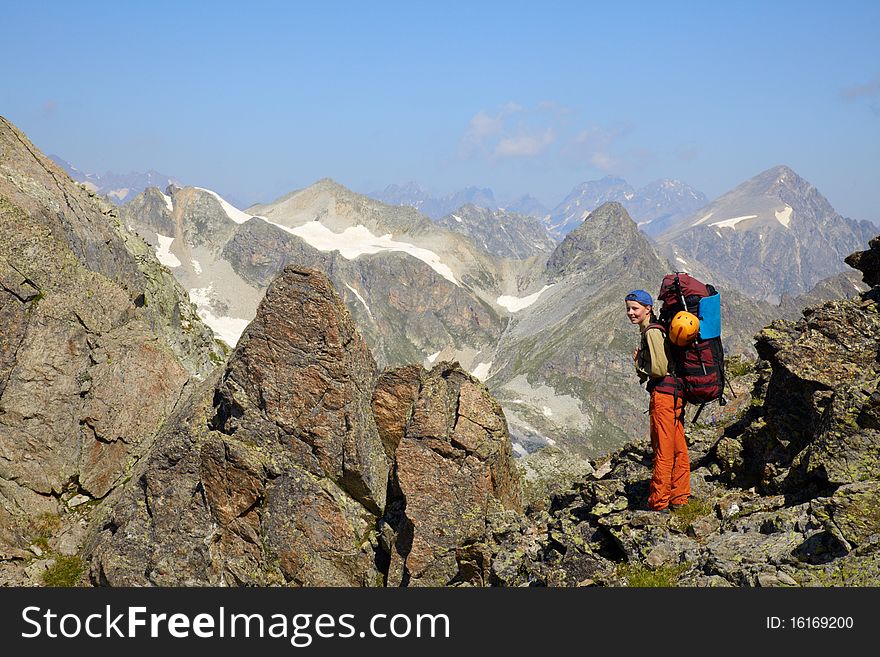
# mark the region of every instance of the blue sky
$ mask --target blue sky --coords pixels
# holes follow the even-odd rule
[[[4,2],[0,112],[26,133],[42,151],[57,154],[87,172],[156,170],[247,202],[268,201],[327,176],[361,193],[414,179],[437,195],[473,185],[492,188],[500,201],[530,193],[551,208],[579,183],[615,173],[637,187],[659,178],[679,178],[713,198],[773,165],[787,164],[818,188],[842,215],[880,222],[880,7],[876,2],[474,2],[84,2]]]

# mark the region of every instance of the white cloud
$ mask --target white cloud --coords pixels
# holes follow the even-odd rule
[[[557,128],[556,123],[563,114],[554,103],[545,100],[536,108],[525,108],[513,102],[508,102],[494,113],[481,110],[470,119],[467,129],[460,142],[459,154],[463,158],[482,158],[497,160],[513,157],[532,157],[542,154],[556,141]]]
[[[508,137],[500,140],[495,149],[493,155],[494,158],[529,156],[534,156],[539,154],[545,150],[555,141],[555,136],[552,129],[548,129],[541,134],[523,134],[512,137]]]
[[[615,159],[607,153],[601,152],[596,152],[590,158],[590,163],[597,168],[609,172],[616,171],[619,165]]]
[[[467,130],[461,141],[460,148],[460,155],[465,158],[486,153],[488,145],[492,140],[505,132],[505,122],[510,116],[524,110],[521,106],[513,102],[508,102],[500,108],[497,114],[493,115],[482,109],[470,119]]]

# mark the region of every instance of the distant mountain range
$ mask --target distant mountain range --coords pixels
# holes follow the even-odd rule
[[[157,187],[162,189],[172,184],[180,185],[179,181],[171,176],[152,170],[142,173],[117,174],[109,171],[104,174],[87,173],[82,171],[56,155],[47,156],[58,165],[76,182],[84,184],[90,191],[106,196],[115,203],[121,205],[130,201],[148,187]]]
[[[430,218],[437,220],[454,212],[466,204],[491,210],[502,210],[541,219],[557,242],[583,222],[584,214],[607,202],[619,202],[645,233],[652,237],[662,233],[707,203],[705,195],[682,182],[667,179],[655,181],[637,190],[620,177],[607,176],[602,179],[579,184],[551,211],[535,198],[527,195],[506,203],[497,201],[492,189],[471,187],[440,197],[435,197],[417,183],[411,182],[401,185],[390,185],[380,192],[374,192],[367,195],[390,205],[407,205],[415,208]]]
[[[561,238],[579,226],[590,212],[606,202],[618,202],[625,208],[641,230],[650,236],[656,236],[673,226],[707,203],[705,195],[682,182],[666,179],[653,182],[639,189],[635,189],[622,178],[607,176],[599,180],[580,184],[553,210],[547,222],[551,234]]]
[[[438,220],[445,216],[466,205],[471,205],[492,210],[501,207],[495,198],[492,190],[487,188],[470,187],[441,197],[435,197],[417,183],[412,181],[402,185],[391,184],[383,190],[366,194],[370,197],[390,205],[409,206],[414,208],[431,219]]]

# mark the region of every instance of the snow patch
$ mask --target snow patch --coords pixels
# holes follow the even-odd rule
[[[179,267],[182,263],[175,255],[170,252],[170,248],[175,238],[165,236],[157,233],[157,238],[159,242],[159,246],[156,249],[156,254],[160,263],[171,268]]]
[[[208,193],[217,200],[229,218],[234,222],[240,224],[245,223],[252,218],[251,216],[234,207],[216,193],[207,189],[196,187],[195,189]]]
[[[435,353],[428,356],[427,357],[428,363],[429,361],[432,365],[442,352],[443,351],[439,351]]]
[[[699,225],[703,223],[713,216],[714,212],[710,212],[693,224],[695,225]]]
[[[202,269],[200,263],[196,260],[193,259],[191,262],[192,267],[196,273],[196,274],[201,275],[202,273]]]
[[[169,213],[173,213],[173,202],[171,197],[163,193],[162,192],[162,196]]]
[[[788,228],[790,227],[790,223],[791,217],[793,210],[790,206],[786,205],[782,211],[776,211],[775,214],[776,219],[785,227]]]
[[[725,228],[729,227],[735,230],[735,227],[739,222],[757,217],[759,215],[746,215],[725,220],[711,223],[710,226],[714,226],[718,228]]]
[[[461,223],[463,222],[462,218],[457,215],[453,214],[452,216],[457,222]]]
[[[213,285],[203,288],[197,288],[189,291],[190,300],[197,305],[197,313],[212,330],[216,336],[232,347],[236,345],[242,333],[250,322],[244,319],[229,317],[219,317],[213,313],[211,307],[212,301]]]
[[[372,314],[370,309],[361,295],[354,288],[347,284],[346,283],[346,287],[356,296],[356,298],[360,301],[367,311],[367,312],[372,318]]]
[[[545,417],[551,417],[553,414],[552,409],[546,406],[542,406],[542,412]]]
[[[314,220],[293,228],[273,222],[263,217],[258,217],[271,224],[304,240],[311,246],[321,251],[338,251],[345,259],[352,260],[363,254],[373,254],[385,251],[402,251],[424,262],[441,276],[461,288],[450,267],[443,263],[438,255],[431,251],[406,242],[394,241],[390,233],[380,237],[371,233],[367,227],[360,225],[346,228],[342,233],[335,233],[318,221]]]
[[[689,266],[687,262],[682,258],[678,256],[676,256],[675,260],[681,264],[685,266]]]
[[[519,443],[513,442],[512,447],[514,451],[518,456],[523,457],[528,455],[528,451],[521,445]]]
[[[522,310],[530,306],[536,302],[542,293],[553,286],[551,285],[546,285],[539,291],[526,297],[500,296],[496,299],[496,303],[500,306],[506,308],[509,312],[514,313]]]
[[[483,382],[487,377],[491,368],[492,362],[482,362],[477,365],[471,372],[473,376]]]

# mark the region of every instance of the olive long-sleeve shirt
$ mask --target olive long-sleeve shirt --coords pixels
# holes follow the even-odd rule
[[[662,331],[656,328],[648,330],[648,325],[652,322],[649,315],[639,325],[642,336],[642,340],[635,362],[636,370],[642,383],[649,378],[661,378],[670,373],[669,368],[672,361],[668,349],[668,344]]]

